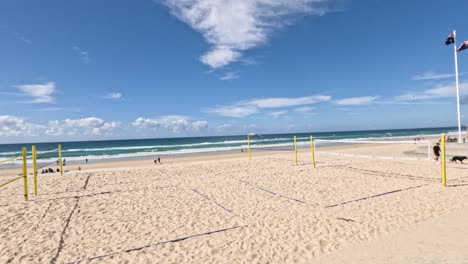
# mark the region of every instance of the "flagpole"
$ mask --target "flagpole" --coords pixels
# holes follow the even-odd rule
[[[456,85],[457,105],[458,125],[458,142],[460,143],[462,142],[461,135],[461,127],[460,110],[460,106],[459,89],[458,70],[457,52],[456,39],[456,32],[454,29],[453,33],[454,37],[454,48],[455,68],[455,73]]]

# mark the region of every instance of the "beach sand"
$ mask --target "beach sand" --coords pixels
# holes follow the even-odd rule
[[[451,263],[455,264],[464,263],[468,263],[468,241],[467,237],[468,231],[468,207],[420,224],[410,230],[405,230],[392,233],[376,241],[369,241],[332,253],[317,260],[317,263],[328,263],[332,264],[341,263],[360,263],[364,264],[385,263]]]
[[[122,161],[81,165],[82,171],[76,171],[78,165],[65,166],[68,170],[62,177],[58,173],[39,175],[39,195],[35,196],[31,193],[29,202],[22,201],[22,180],[0,188],[0,263],[286,263],[360,263],[363,258],[383,260],[366,263],[405,263],[405,257],[420,252],[426,256],[410,263],[439,263],[440,258],[449,263],[463,263],[468,253],[454,249],[457,254],[442,250],[448,243],[465,245],[468,234],[465,221],[468,204],[468,165],[448,164],[448,187],[441,186],[439,164],[433,161],[395,160],[338,156],[319,151],[316,152],[317,167],[313,169],[309,150],[304,149],[299,152],[299,164],[295,166],[293,151],[268,151],[252,153],[252,160],[248,161],[246,153],[239,153],[163,158],[163,164],[154,164],[152,160]],[[369,155],[382,153],[383,146],[363,145],[352,149],[353,154]],[[402,150],[403,146],[395,145],[385,146],[385,153]],[[398,241],[406,242],[405,251],[397,247]],[[431,251],[440,237],[439,251]],[[1,172],[0,182],[11,179]],[[336,152],[340,147],[326,149]]]

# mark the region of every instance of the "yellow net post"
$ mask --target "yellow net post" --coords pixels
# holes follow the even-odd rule
[[[36,150],[36,146],[34,145],[32,145],[32,150],[33,168],[33,176],[34,190],[34,194],[36,195],[38,194],[37,185],[37,169]]]
[[[446,154],[445,141],[445,137],[443,134],[441,137],[441,167],[442,185],[445,186],[446,186]]]
[[[63,168],[62,153],[62,149],[61,144],[58,144],[58,149],[59,159],[59,163],[61,176],[63,176]]]
[[[298,165],[298,161],[297,148],[296,140],[296,136],[294,136],[294,144],[295,160],[295,164]]]
[[[28,188],[27,171],[27,154],[26,147],[23,147],[22,150],[23,168],[22,167],[23,171],[24,187],[24,197],[25,201],[28,201]]]
[[[312,163],[314,169],[315,167],[315,152],[314,141],[313,136],[310,136],[310,141],[311,151]]]
[[[250,136],[247,136],[248,146],[248,159],[251,160],[251,156],[250,141]]]

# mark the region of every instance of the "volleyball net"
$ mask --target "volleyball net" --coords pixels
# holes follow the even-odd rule
[[[341,169],[345,169],[378,175],[392,176],[402,178],[415,179],[430,182],[436,182],[441,181],[444,186],[454,186],[468,184],[466,168],[461,163],[468,163],[468,145],[450,141],[446,142],[445,137],[422,140],[418,139],[410,140],[384,139],[374,140],[338,139],[314,139],[311,135],[309,140],[305,137],[297,138],[293,136],[288,142],[265,147],[257,145],[250,145],[249,138],[246,138],[247,144],[248,159],[256,155],[255,151],[272,150],[288,151],[282,159],[292,161],[295,166],[311,166],[316,169],[316,160],[318,164],[317,169],[334,167],[338,164]],[[430,160],[437,161],[436,166],[429,165]],[[447,174],[450,174],[451,183],[447,185]],[[426,166],[420,166],[418,162],[426,162]],[[343,160],[351,161],[343,163]],[[357,162],[357,159],[363,160]]]
[[[432,143],[429,141],[418,140],[410,141],[382,140],[349,140],[345,139],[337,140],[329,140],[317,139],[314,141],[315,151],[318,153],[333,155],[338,156],[343,156],[361,158],[390,159],[415,160],[430,160],[432,156]]]
[[[22,147],[21,152],[15,153],[14,154],[22,153],[21,155],[6,157],[0,159],[0,189],[4,189],[13,185],[15,186],[10,188],[9,187],[8,192],[16,190],[17,188],[21,188],[20,183],[22,178],[23,185],[24,200],[29,201],[29,189],[28,176],[32,176],[32,180],[34,193],[36,196],[38,193],[38,182],[37,177],[39,172],[52,172],[51,166],[55,164],[60,167],[56,170],[53,170],[53,172],[58,171],[63,175],[63,169],[61,149],[61,145],[59,144],[57,149],[42,151],[37,151],[35,144],[31,146],[31,150],[29,153],[26,147]],[[38,164],[38,160],[43,161]]]
[[[15,185],[15,187],[21,188],[20,184],[17,182],[21,182],[21,178],[23,180],[23,184],[24,200],[27,201],[29,200],[28,195],[27,158],[28,158],[27,153],[26,147],[23,147],[21,151],[21,155],[5,158],[0,161],[0,165],[6,165],[14,163],[20,163],[22,166],[9,166],[4,168],[0,170],[0,189],[4,189],[8,186]]]
[[[325,154],[337,156],[363,158],[386,159],[419,160],[429,160],[433,158],[433,150],[434,142],[426,140],[397,140],[393,139],[383,140],[332,139],[314,139],[312,136],[308,137],[300,137],[292,136],[287,142],[283,142],[276,144],[260,144],[247,138],[247,150],[249,157],[257,152],[268,151],[273,151],[292,152],[296,160],[297,153],[300,152],[300,156],[303,156],[304,149],[310,149],[311,156],[316,152],[319,154]]]

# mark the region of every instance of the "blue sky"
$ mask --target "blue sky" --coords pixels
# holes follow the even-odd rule
[[[353,130],[450,126],[457,125],[456,110],[453,47],[444,45],[445,38],[453,29],[457,29],[457,45],[468,38],[466,19],[467,1],[301,0],[202,0],[128,1],[120,0],[44,1],[4,0],[0,4],[0,142],[162,137],[217,135],[229,134]],[[462,102],[468,95],[468,51],[458,53]],[[462,125],[468,124],[467,106],[461,105]]]

